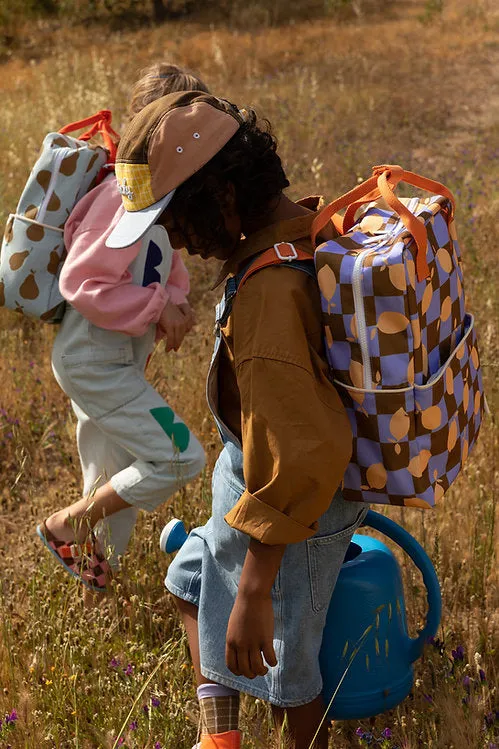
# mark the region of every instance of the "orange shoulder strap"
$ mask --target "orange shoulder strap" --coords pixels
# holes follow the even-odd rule
[[[243,285],[248,278],[262,268],[273,265],[283,264],[297,260],[301,261],[305,260],[309,261],[313,261],[313,251],[308,252],[300,248],[296,248],[292,243],[286,242],[277,243],[272,247],[260,254],[252,264],[248,267],[239,284],[239,287]]]

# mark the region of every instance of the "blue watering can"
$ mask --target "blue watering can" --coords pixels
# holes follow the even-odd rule
[[[405,699],[413,685],[413,664],[420,656],[427,638],[436,634],[441,619],[441,593],[435,570],[426,552],[411,535],[388,517],[369,510],[363,524],[388,536],[407,553],[422,573],[427,592],[428,610],[426,625],[416,638],[411,639],[407,632],[404,596],[400,569],[394,555],[385,544],[367,535],[355,533],[350,544],[335,587],[328,611],[320,654],[320,662],[323,679],[323,696],[330,720],[342,720],[367,718],[391,709]],[[188,537],[181,520],[172,519],[163,529],[160,539],[160,548],[168,553],[178,550]]]

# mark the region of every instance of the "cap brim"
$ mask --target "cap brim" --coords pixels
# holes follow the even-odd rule
[[[172,190],[160,200],[148,207],[142,210],[134,212],[126,211],[116,225],[106,240],[105,245],[110,248],[116,249],[125,248],[137,242],[155,222],[171,201],[176,190]]]

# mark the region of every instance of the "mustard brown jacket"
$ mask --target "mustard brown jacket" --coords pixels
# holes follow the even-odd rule
[[[249,277],[238,291],[227,323],[222,328],[222,342],[218,373],[218,406],[221,419],[241,442],[246,489],[235,506],[225,517],[229,525],[265,544],[286,544],[303,541],[315,533],[318,519],[328,508],[341,481],[351,455],[352,435],[347,416],[339,395],[329,378],[322,337],[321,308],[319,291],[315,280],[300,270],[279,265],[264,268]],[[219,280],[230,271],[237,272],[248,259],[279,242],[290,242],[312,254],[310,234],[314,213],[277,223],[245,239],[223,268]],[[305,199],[302,204],[316,209],[318,199]]]

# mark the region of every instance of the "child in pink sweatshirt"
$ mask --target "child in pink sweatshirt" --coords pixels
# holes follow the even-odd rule
[[[52,514],[36,530],[41,539],[62,566],[91,590],[106,591],[111,569],[126,549],[139,509],[152,511],[201,472],[204,465],[204,452],[198,440],[145,378],[144,368],[157,340],[166,339],[166,350],[177,350],[194,319],[186,298],[189,291],[188,273],[178,253],[172,249],[165,228],[154,224],[139,241],[126,249],[110,250],[104,243],[124,211],[116,179],[113,173],[78,202],[65,225],[65,244],[68,254],[59,279],[60,289],[68,305],[53,348],[52,365],[57,381],[69,398],[77,419],[76,435],[83,476],[83,498]],[[208,90],[200,80],[173,65],[157,64],[146,70],[134,87],[130,107],[131,116],[159,96],[178,90]]]

